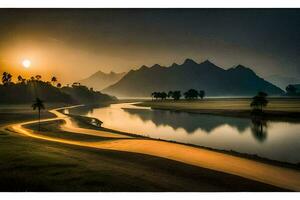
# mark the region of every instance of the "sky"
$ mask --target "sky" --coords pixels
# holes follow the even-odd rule
[[[28,78],[33,75],[40,74],[45,79],[49,79],[53,76],[58,77],[59,81],[65,84],[80,80],[99,70],[106,72],[122,72],[138,68],[143,65],[151,66],[157,64],[168,66],[175,62],[181,64],[187,57],[199,62],[209,59],[217,65],[226,69],[241,64],[254,70],[258,75],[265,77],[276,75],[300,77],[300,10],[294,9],[0,9],[0,72],[8,71],[15,77],[19,74]],[[32,62],[30,68],[23,68],[22,63],[23,59],[28,59]]]

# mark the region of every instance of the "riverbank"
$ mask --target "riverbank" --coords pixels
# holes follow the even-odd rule
[[[114,133],[106,131],[99,131],[88,129],[73,127],[70,122],[70,118],[56,110],[49,111],[58,116],[54,119],[48,119],[42,120],[43,123],[49,121],[64,120],[66,124],[61,128],[65,131],[69,131],[77,134],[94,135],[104,135],[111,138],[110,140],[97,142],[91,142],[72,140],[64,138],[58,138],[50,136],[42,135],[38,132],[22,127],[24,126],[38,122],[36,121],[11,125],[9,129],[20,134],[33,138],[59,143],[103,150],[111,150],[131,153],[135,153],[158,157],[162,159],[170,159],[182,163],[219,172],[233,175],[237,175],[244,178],[269,184],[282,188],[298,191],[300,190],[300,171],[267,164],[251,160],[245,159],[208,150],[189,146],[162,141],[158,141],[147,139],[143,139],[125,136],[121,138]],[[274,174],[280,174],[280,176],[274,176]]]
[[[188,112],[192,113],[207,114],[236,117],[251,118],[251,109],[250,105],[251,101],[251,98],[210,98],[212,99],[196,100],[182,100],[176,101],[172,100],[168,100],[160,101],[162,100],[144,101],[134,105],[140,106],[151,107],[152,109],[156,109]],[[268,106],[264,110],[264,118],[268,120],[279,121],[277,120],[286,121],[300,121],[300,98],[268,98],[269,102]]]
[[[1,191],[116,191],[284,191],[284,189],[237,176],[187,164],[173,160],[137,153],[119,151],[74,145],[38,139],[13,132],[8,132],[2,129],[4,125],[0,123],[0,134],[0,154],[1,158],[0,163],[0,178]],[[105,138],[97,136],[86,135],[60,130],[63,120],[54,120],[42,124],[39,134],[56,138],[90,142],[100,142]],[[23,112],[16,113],[19,119],[25,121],[34,120],[37,114],[33,112],[31,116],[25,113],[32,112],[28,109]],[[14,123],[14,118],[10,118],[5,121],[7,123]],[[43,111],[43,117],[54,114]],[[35,128],[37,124],[32,124]]]

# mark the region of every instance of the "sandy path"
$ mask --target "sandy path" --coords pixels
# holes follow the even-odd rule
[[[38,121],[32,121],[24,123],[14,124],[6,128],[12,129],[19,133],[27,136],[45,140],[69,144],[102,149],[107,149],[130,152],[146,154],[178,161],[196,166],[207,168],[231,174],[277,186],[283,188],[298,191],[300,191],[300,171],[282,167],[280,167],[230,155],[199,148],[173,143],[161,141],[145,139],[129,139],[129,136],[102,131],[81,128],[73,127],[70,118],[54,109],[49,111],[55,114],[57,118],[41,120],[42,121],[48,121],[62,119],[66,121],[64,129],[73,132],[112,138],[113,140],[97,142],[84,142],[50,137],[39,134],[23,127],[26,124],[36,123]]]

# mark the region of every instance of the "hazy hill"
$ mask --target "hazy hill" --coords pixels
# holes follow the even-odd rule
[[[108,95],[93,91],[89,90],[86,86],[80,86],[72,85],[72,87],[65,87],[61,88],[55,87],[49,83],[41,81],[34,80],[30,80],[22,83],[11,83],[4,85],[0,85],[0,95],[1,93],[0,103],[7,104],[15,104],[31,103],[38,97],[43,100],[47,103],[61,102],[62,103],[83,103],[94,104],[106,101],[114,100],[115,98]]]
[[[98,91],[93,91],[89,89],[85,86],[79,85],[72,85],[72,87],[65,87],[61,88],[61,91],[71,96],[74,101],[79,103],[92,104],[96,104],[102,102],[114,100],[116,100],[116,98],[102,93]]]
[[[169,67],[163,67],[157,64],[151,67],[143,66],[137,70],[132,70],[125,75],[121,80],[105,89],[103,91],[110,94],[122,97],[134,97],[149,96],[154,91],[161,91],[178,90],[185,91],[191,88],[199,90],[201,89],[205,90],[208,96],[253,96],[259,91],[264,91],[271,95],[279,95],[283,93],[281,89],[259,77],[250,69],[241,65],[226,70],[217,66],[209,61],[204,62],[199,64],[190,59],[186,59],[184,63],[180,65],[175,63]]]
[[[101,71],[99,71],[93,74],[89,77],[83,80],[79,81],[82,84],[87,86],[88,87],[93,87],[94,89],[99,91],[117,82],[126,74],[125,72],[121,73],[117,73],[113,72],[113,71],[109,73],[105,73]]]

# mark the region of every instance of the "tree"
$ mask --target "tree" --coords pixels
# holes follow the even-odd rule
[[[56,81],[57,83],[57,79],[54,75],[51,79],[51,81],[54,85]]]
[[[297,90],[297,89],[293,84],[292,86],[291,84],[287,86],[286,89],[288,95],[295,95]]]
[[[35,77],[38,82],[42,77],[41,75],[36,75]]]
[[[12,75],[6,72],[3,72],[2,79],[2,83],[5,85],[7,85],[11,83]]]
[[[39,109],[38,110],[38,117],[39,121],[38,126],[38,130],[40,130],[40,113],[42,109],[45,109],[44,103],[41,99],[37,98],[36,99],[35,101],[32,105],[33,110]]]
[[[167,94],[166,92],[161,92],[160,95],[161,100],[162,100],[166,99],[168,95]]]
[[[199,96],[202,100],[205,96],[205,91],[204,90],[200,90],[198,96],[199,94]]]
[[[198,95],[198,91],[194,89],[192,89],[188,90],[188,91],[184,93],[185,99],[197,99]]]
[[[21,82],[19,83],[23,82],[23,79],[21,75],[19,75],[18,78],[18,82]]]
[[[267,93],[263,92],[257,92],[259,93],[255,96],[254,96],[250,105],[253,109],[254,112],[259,111],[261,114],[263,111],[263,107],[266,107],[268,103],[268,100],[266,99],[267,95]]]
[[[59,88],[61,88],[61,83],[58,83],[57,86]]]
[[[172,97],[173,93],[173,91],[169,91],[167,97],[170,98]]]
[[[173,91],[172,96],[173,99],[175,100],[179,100],[180,99],[182,95],[181,96],[181,91]]]

